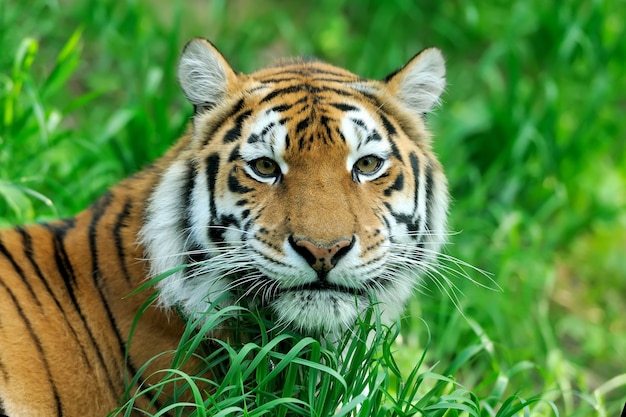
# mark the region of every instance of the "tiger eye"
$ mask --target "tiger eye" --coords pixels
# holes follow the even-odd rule
[[[381,159],[377,157],[372,155],[368,155],[359,159],[355,164],[354,167],[359,173],[366,174],[371,174],[377,171],[380,167],[382,163]]]
[[[278,166],[276,162],[268,158],[260,158],[252,162],[252,166],[255,171],[260,175],[265,176],[275,176],[278,172]]]

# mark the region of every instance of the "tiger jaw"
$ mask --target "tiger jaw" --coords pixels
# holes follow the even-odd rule
[[[309,334],[323,333],[338,334],[353,325],[359,314],[369,306],[368,297],[330,289],[324,290],[307,290],[282,292],[270,305],[277,316],[278,322],[287,324],[291,327]]]

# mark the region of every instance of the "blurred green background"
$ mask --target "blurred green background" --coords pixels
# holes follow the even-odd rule
[[[457,273],[447,274],[455,288],[442,291],[433,281],[409,306],[403,337],[398,343],[398,356],[409,366],[430,336],[429,361],[444,367],[464,346],[483,343],[484,351],[453,376],[465,386],[486,397],[502,390],[524,396],[539,394],[557,404],[562,415],[618,415],[626,396],[626,3],[620,0],[560,1],[521,0],[503,1],[323,0],[308,2],[234,0],[161,2],[154,0],[93,1],[0,0],[0,223],[2,227],[72,215],[89,204],[109,186],[160,156],[183,130],[193,111],[178,88],[174,69],[183,44],[194,35],[211,39],[238,71],[251,71],[285,55],[313,55],[367,77],[383,78],[424,47],[438,46],[447,57],[448,85],[441,107],[428,116],[437,152],[446,168],[454,201],[450,212],[451,242],[446,253],[490,273],[489,277],[465,268],[475,283]],[[535,408],[534,415],[553,415],[549,406]]]

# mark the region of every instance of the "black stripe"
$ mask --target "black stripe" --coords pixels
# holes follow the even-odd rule
[[[51,234],[54,246],[54,256],[57,269],[63,280],[73,305],[78,309],[78,303],[74,291],[76,284],[76,276],[62,242],[66,234],[69,229],[57,224],[46,224],[42,226],[47,229]],[[80,317],[84,320],[84,317]]]
[[[391,232],[391,225],[389,221],[384,214],[379,216],[377,216],[385,225],[387,230]],[[392,240],[394,236],[390,236],[390,240]],[[387,206],[387,207],[391,212],[390,206]]]
[[[230,129],[224,136],[223,141],[225,143],[231,143],[239,139],[241,135],[242,126],[245,120],[252,114],[252,110],[249,110],[236,117],[235,121],[235,126]]]
[[[209,237],[212,242],[218,246],[222,247],[223,246],[225,241],[224,236],[225,230],[221,227],[209,227]]]
[[[390,173],[389,172],[385,172],[382,174],[377,178],[371,181],[373,183],[379,185],[377,184],[381,184],[386,183],[388,178],[390,177]]]
[[[364,129],[366,129],[366,126],[363,120],[354,118],[349,119],[355,124],[360,127]]]
[[[217,223],[222,227],[217,228],[213,227],[209,229],[209,235],[211,240],[220,247],[222,247],[226,244],[224,236],[228,228],[232,226],[237,229],[240,229],[241,227],[239,220],[232,215],[221,215]]]
[[[296,125],[296,134],[300,133],[308,127],[310,123],[310,119],[306,118],[302,120]]]
[[[132,201],[128,200],[125,204],[121,212],[117,214],[115,223],[113,229],[113,235],[121,270],[127,284],[131,284],[131,277],[126,265],[126,257],[123,239],[121,233],[122,228],[127,227],[126,222],[129,216],[132,205]]]
[[[206,158],[206,167],[205,171],[207,179],[208,191],[209,195],[210,205],[211,221],[217,219],[217,213],[215,203],[215,188],[218,171],[219,171],[220,157],[218,153],[213,153]]]
[[[354,90],[358,92],[358,96],[362,99],[365,99],[371,103],[375,109],[380,110],[384,108],[385,102],[381,102],[378,97],[361,90]]]
[[[20,277],[22,281],[28,290],[31,296],[36,303],[39,308],[42,308],[42,304],[36,295],[33,289],[31,284],[24,273],[24,272],[20,266],[15,260],[11,254],[0,240],[0,254],[4,256],[9,262],[14,270]]]
[[[247,234],[254,223],[254,220],[248,217],[250,213],[247,210],[242,213],[243,216],[244,212],[247,215],[241,219],[245,222],[243,224],[242,222],[242,227],[243,233],[242,231],[240,240],[245,242],[247,239]]]
[[[433,197],[433,183],[434,185],[433,176],[433,171],[432,167],[429,163],[426,168],[425,176],[426,182],[426,218],[426,226],[425,224],[426,231],[431,232],[431,224],[434,200]]]
[[[252,144],[261,141],[261,137],[257,134],[253,133],[248,137],[247,142],[247,143]]]
[[[324,143],[330,142],[331,144],[333,141],[332,130],[329,124],[334,121],[334,120],[324,115],[323,114],[320,118],[320,124],[324,127],[326,135],[324,139]]]
[[[387,134],[386,136],[392,136],[397,134],[397,131],[393,125],[385,114],[385,102],[381,101],[378,97],[360,90],[351,90],[356,94],[349,94],[340,90],[336,90],[335,92],[342,95],[355,97],[360,100],[368,101],[376,110],[376,112],[380,117]],[[331,103],[331,105],[341,110],[347,111],[352,110],[359,110],[356,108],[351,108],[352,106],[340,103]],[[403,162],[399,152],[394,152],[394,153],[402,163]]]
[[[247,187],[241,184],[236,176],[232,173],[229,175],[228,182],[228,187],[230,191],[234,193],[243,194],[248,193],[254,191],[254,189],[252,188]]]
[[[86,365],[90,366],[85,347],[78,336],[71,320],[70,321],[64,308],[53,291],[35,259],[32,239],[28,231],[20,227],[15,229],[22,235],[22,237],[24,244],[24,255],[28,260],[36,274],[42,284],[43,283],[47,291],[59,310],[63,315],[69,329],[80,348],[80,353],[84,360]]]
[[[52,391],[55,403],[56,403],[56,415],[61,416],[63,415],[62,404],[56,386],[55,382],[52,377],[50,366],[41,341],[37,335],[28,317],[24,312],[19,303],[16,297],[10,289],[0,279],[0,284],[9,295],[19,315],[26,326],[31,337],[37,346],[40,355],[47,375],[48,383]]]
[[[419,161],[417,155],[412,151],[409,156],[410,163],[413,174],[414,180],[414,211],[417,215],[418,206],[420,178],[420,172]]]
[[[266,126],[264,127],[261,133],[261,135],[262,137],[266,135],[267,135],[268,132],[275,126],[275,122],[271,122]]]
[[[387,137],[388,141],[391,146],[392,151],[392,155],[400,161],[400,163],[404,165],[404,161],[395,141],[392,137]]]
[[[182,200],[181,207],[184,211],[185,215],[181,217],[179,228],[187,236],[185,251],[192,254],[187,256],[188,260],[184,263],[194,264],[194,252],[199,252],[201,249],[200,245],[195,240],[191,241],[191,235],[190,231],[192,227],[193,208],[192,203],[192,193],[196,186],[197,174],[197,165],[194,161],[190,160],[187,164],[186,178],[184,187],[180,191],[180,197]],[[186,267],[182,273],[186,276],[194,273],[196,266]]]
[[[186,165],[185,182],[183,188],[179,190],[181,200],[182,200],[180,208],[185,214],[180,216],[180,220],[179,229],[186,232],[191,229],[191,220],[192,216],[191,209],[191,198],[193,190],[195,186],[196,170],[196,166],[195,161],[189,160]]]
[[[304,115],[304,117],[313,118],[315,117],[315,107],[313,107],[308,103],[309,99],[307,95],[302,98],[306,99],[307,103],[299,108],[292,117],[297,116]],[[316,100],[316,98],[313,99]]]
[[[335,129],[335,133],[341,138],[344,143],[346,142],[346,139],[343,133],[339,127],[336,127]]]
[[[207,133],[204,139],[203,146],[206,146],[207,144],[225,123],[231,118],[241,111],[244,107],[244,100],[240,99],[238,102],[233,105],[230,112],[224,114],[216,123],[212,124],[212,128]]]
[[[373,129],[371,133],[368,136],[365,141],[365,145],[366,144],[373,141],[378,142],[382,141],[382,138],[378,131],[375,129]]]
[[[228,160],[229,164],[230,163],[240,158],[239,148],[240,150],[240,146],[238,143],[233,149],[230,154]]]
[[[26,258],[35,272],[41,283],[43,283],[46,289],[59,308],[61,309],[60,303],[54,294],[48,282],[45,278],[38,264],[34,258],[34,250],[31,235],[22,227],[18,227],[15,229],[21,236],[23,241],[24,247],[23,253]]]
[[[313,77],[314,82],[324,82],[333,83],[344,84],[349,83],[355,81],[352,79],[338,78],[330,77]]]
[[[292,108],[294,106],[293,105],[297,104],[303,100],[299,100],[299,101],[293,104],[284,104],[272,107],[267,112],[266,110],[266,114],[268,114],[272,111],[277,112],[283,112],[288,110]]]
[[[396,178],[392,186],[384,190],[384,194],[385,196],[389,196],[391,195],[393,191],[399,191],[403,190],[404,186],[404,176],[401,172]]]
[[[397,132],[395,128],[391,122],[389,120],[383,113],[379,113],[382,122],[387,134],[387,136],[392,136],[397,134]]]
[[[286,134],[285,137],[285,150],[289,149],[291,144],[290,134]]]
[[[301,80],[301,76],[286,77],[282,77],[279,75],[275,78],[265,78],[259,81],[264,84],[278,83],[283,82],[288,82],[296,80]]]
[[[340,110],[345,112],[352,111],[357,111],[358,109],[357,107],[349,104],[341,103],[330,103],[330,105]]]
[[[392,206],[386,201],[384,204],[396,221],[397,223],[401,223],[406,225],[408,230],[411,234],[418,232],[419,229],[418,226],[413,219],[413,216],[394,212]]]

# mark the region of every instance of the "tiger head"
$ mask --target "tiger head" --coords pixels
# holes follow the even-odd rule
[[[234,293],[233,302],[246,302],[270,308],[280,322],[309,333],[341,331],[353,324],[358,315],[374,301],[389,319],[397,315],[423,274],[434,268],[436,257],[444,240],[447,205],[447,184],[440,165],[432,151],[423,116],[437,103],[445,85],[444,59],[438,49],[424,50],[382,81],[364,79],[342,69],[314,60],[289,60],[248,75],[236,73],[214,46],[204,39],[193,39],[185,48],[177,71],[183,91],[195,108],[192,126],[174,161],[165,170],[149,201],[141,238],[154,275],[174,271],[158,283],[161,305],[178,307],[185,315],[203,314],[211,303],[226,292]]]

